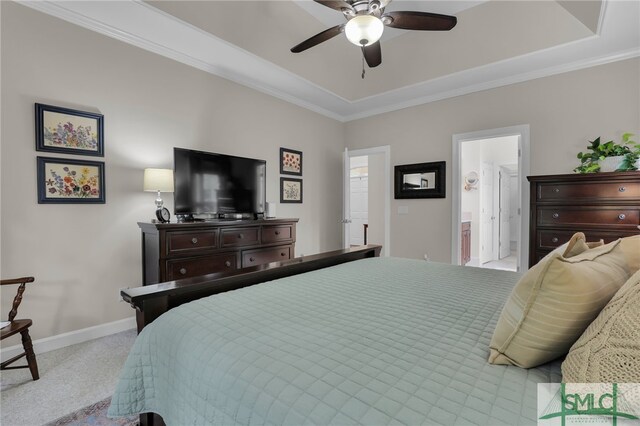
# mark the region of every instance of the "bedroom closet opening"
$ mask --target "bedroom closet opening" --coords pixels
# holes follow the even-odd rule
[[[521,210],[520,206],[519,187],[520,174],[518,166],[519,135],[465,141],[461,143],[461,181],[463,186],[460,197],[462,238],[463,242],[461,264],[469,266],[516,271],[518,267],[519,230]]]
[[[346,148],[344,156],[344,196],[343,217],[341,221],[343,228],[343,247],[348,248],[368,244],[378,244],[383,246],[381,256],[389,256],[389,219],[390,199],[389,147],[378,147],[374,148],[348,151]]]

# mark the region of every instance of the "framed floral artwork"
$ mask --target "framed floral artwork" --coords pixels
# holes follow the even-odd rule
[[[303,198],[303,186],[302,179],[280,177],[280,203],[302,203]]]
[[[105,203],[105,191],[104,162],[78,160],[59,158],[37,157],[37,169],[38,203]]]
[[[104,115],[36,103],[35,107],[36,125],[36,150],[41,151],[74,154],[79,155],[104,156]]]
[[[280,148],[280,173],[283,174],[295,175],[302,176],[302,152],[285,148]]]

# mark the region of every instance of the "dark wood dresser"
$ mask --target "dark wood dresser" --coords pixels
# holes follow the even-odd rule
[[[218,272],[229,271],[246,267],[259,265],[271,262],[291,259],[295,257],[296,226],[298,219],[265,219],[263,220],[249,220],[179,223],[138,223],[142,233],[142,252],[143,284],[147,285]]]
[[[536,176],[528,177],[531,187],[530,196],[530,239],[529,262],[530,267],[556,247],[568,241],[575,232],[584,232],[589,242],[603,239],[606,243],[622,237],[639,234],[640,220],[640,172],[615,172],[613,173],[578,174]]]

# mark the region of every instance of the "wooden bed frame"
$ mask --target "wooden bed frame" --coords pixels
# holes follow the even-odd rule
[[[249,286],[280,278],[286,277],[366,258],[379,257],[382,246],[377,245],[367,245],[358,247],[328,252],[302,257],[280,262],[276,262],[231,272],[211,274],[141,287],[131,288],[121,290],[120,296],[136,310],[136,315],[138,334],[147,325],[169,310],[184,303],[208,296]],[[164,425],[164,421],[157,413],[142,413],[140,417],[140,426],[155,426]]]

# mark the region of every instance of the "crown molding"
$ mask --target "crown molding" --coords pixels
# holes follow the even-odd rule
[[[640,24],[636,18],[640,12],[640,2],[604,1],[597,35],[554,47],[448,75],[353,101],[341,97],[298,75],[181,20],[139,0],[124,0],[119,2],[87,1],[80,2],[58,1],[18,1],[23,5],[93,31],[221,77],[341,122],[345,122],[458,96],[640,56]]]
[[[465,86],[460,86],[449,90],[443,89],[427,95],[416,97],[413,99],[392,103],[376,108],[372,108],[368,109],[364,112],[349,115],[343,118],[345,122],[356,120],[385,113],[455,97],[537,79],[593,67],[623,60],[635,58],[640,56],[640,47],[626,51],[612,54],[597,58],[591,58],[581,61],[571,63],[563,64],[557,66],[515,74],[492,80],[483,81]]]
[[[89,1],[76,2],[72,1],[21,1],[17,3],[123,42],[163,56],[291,103],[339,121],[344,121],[343,105],[348,104],[347,100],[297,75],[160,10],[138,0],[123,0],[115,2]]]

